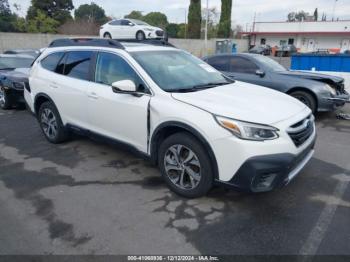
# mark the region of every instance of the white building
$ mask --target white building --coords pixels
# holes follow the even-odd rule
[[[328,51],[337,53],[341,51],[350,49],[350,20],[344,20],[340,21],[314,21],[292,22],[254,22],[252,32],[249,32],[251,45],[267,44],[273,47],[285,44],[293,44],[298,48],[300,52],[308,52],[327,49]]]

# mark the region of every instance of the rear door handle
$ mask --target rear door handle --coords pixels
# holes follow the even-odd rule
[[[100,97],[94,92],[92,92],[87,96],[94,99],[98,99]]]

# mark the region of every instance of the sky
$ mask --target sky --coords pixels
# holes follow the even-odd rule
[[[317,6],[319,12],[319,17],[321,17],[322,13],[326,13],[329,20],[332,16],[334,4],[336,1],[335,12],[335,17],[341,19],[350,19],[350,0],[262,0],[233,0],[232,19],[233,23],[242,25],[245,28],[251,26],[255,16],[257,21],[285,21],[289,12],[303,10],[312,14]],[[120,18],[134,10],[143,11],[144,14],[154,11],[159,11],[166,14],[170,22],[180,23],[185,21],[185,15],[189,6],[190,0],[94,0],[94,2],[105,9],[107,15],[116,18]],[[20,15],[24,17],[30,4],[30,0],[8,0],[12,8],[15,3],[21,5]],[[216,7],[220,13],[221,4],[221,0],[209,0],[209,8]],[[74,7],[77,7],[82,4],[90,3],[92,0],[73,0]],[[202,0],[202,7],[206,6],[206,0]]]

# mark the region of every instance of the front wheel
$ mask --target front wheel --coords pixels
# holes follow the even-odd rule
[[[289,94],[291,95],[291,96],[297,99],[303,103],[311,109],[313,113],[316,113],[317,109],[316,101],[314,97],[310,94],[304,91],[296,91]]]
[[[204,196],[213,187],[213,173],[209,157],[206,150],[198,140],[188,133],[182,132],[173,135],[165,139],[160,146],[158,160],[159,158],[159,167],[163,177],[167,184],[175,193],[188,198],[192,198]]]
[[[0,86],[0,108],[2,108],[4,110],[10,109],[12,107],[12,103],[11,99],[12,100],[10,96],[7,92],[4,87]]]
[[[68,134],[63,124],[60,116],[55,106],[52,102],[46,102],[41,105],[38,116],[38,118],[41,128],[45,136],[49,142],[56,144],[61,143],[67,140],[68,136]]]
[[[146,37],[145,36],[144,32],[140,31],[138,33],[137,31],[136,38],[136,39],[140,41],[145,40]]]

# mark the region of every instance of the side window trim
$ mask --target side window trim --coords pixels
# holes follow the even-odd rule
[[[153,96],[153,92],[151,88],[150,88],[148,84],[142,76],[135,68],[132,64],[129,63],[129,62],[123,55],[112,52],[104,51],[97,51],[93,57],[92,59],[93,67],[91,72],[92,76],[92,80],[91,81],[97,84],[108,86],[110,86],[104,83],[102,83],[96,82],[96,75],[97,59],[99,54],[102,53],[114,55],[124,60],[134,71],[137,75],[142,81],[145,87],[145,89],[149,92],[138,92],[146,95],[150,95]]]

